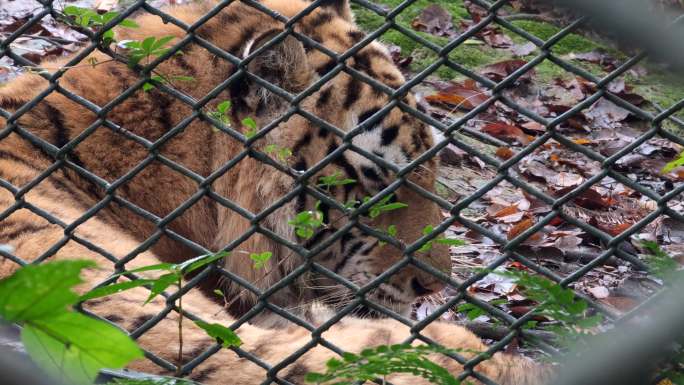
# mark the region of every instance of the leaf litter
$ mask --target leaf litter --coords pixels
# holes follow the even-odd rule
[[[585,183],[603,172],[601,162],[591,155],[610,157],[636,142],[646,139],[641,145],[626,153],[610,167],[615,171],[661,196],[684,184],[684,166],[665,173],[660,171],[684,150],[680,145],[660,136],[645,137],[651,126],[611,97],[641,108],[651,108],[650,102],[618,77],[606,86],[611,98],[605,94],[553,128],[572,145],[550,138],[506,171],[511,178],[529,185],[552,199],[567,200],[552,219],[512,250],[560,277],[566,277],[599,258],[608,249],[603,239],[574,222],[585,224],[609,236],[632,232],[619,246],[621,251],[645,263],[649,257],[642,242],[654,241],[682,267],[684,260],[684,224],[666,216],[659,217],[638,230],[632,227],[657,210],[657,202],[608,175],[590,185]],[[419,102],[429,115],[448,126],[489,100],[491,105],[458,127],[454,137],[476,150],[503,161],[511,159],[548,131],[546,127],[499,101],[491,102],[492,95],[487,87],[470,79],[445,80],[429,77],[417,87]],[[551,215],[553,207],[532,193],[506,181],[501,183],[459,213],[462,218],[487,229],[500,241],[512,240]],[[629,312],[660,288],[660,281],[641,267],[611,255],[572,284],[572,288],[619,314]],[[548,83],[541,83],[532,68],[502,93],[516,104],[549,120],[564,114],[599,91],[595,83],[577,76],[559,76]],[[477,191],[501,172],[475,155],[450,144],[442,155],[438,181],[449,191],[448,198],[454,203]],[[458,221],[449,228],[447,236],[466,240],[468,244],[451,248],[455,279],[467,280],[505,255],[499,242],[463,225]],[[494,37],[502,29],[491,23],[474,36],[485,44],[508,53],[509,59],[471,70],[495,82],[500,82],[528,63],[524,58],[537,50],[535,43],[514,44]],[[499,301],[496,306],[514,316],[533,305],[510,277],[490,273],[468,287],[468,294],[486,302]],[[621,64],[606,51],[595,51],[566,54],[564,58],[589,62],[611,72]],[[427,316],[446,300],[460,294],[455,289],[447,288],[435,298],[420,302],[416,306],[418,318]],[[464,1],[472,20],[461,21],[459,32],[463,34],[488,15],[486,11],[473,3]],[[459,322],[468,322],[467,314],[454,309],[441,318]],[[680,194],[668,202],[669,209],[684,213],[684,197]],[[528,270],[518,261],[510,258],[497,269]],[[646,75],[646,70],[637,64],[627,74],[635,78]],[[479,314],[475,321],[498,324],[494,316]],[[482,133],[485,138],[472,136],[472,132]]]

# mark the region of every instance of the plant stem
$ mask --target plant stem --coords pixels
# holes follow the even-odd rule
[[[178,299],[178,305],[179,317],[178,326],[179,346],[177,362],[177,369],[176,376],[181,376],[181,369],[183,362],[182,363],[183,357],[183,336],[182,329],[183,319],[182,298],[182,294]],[[181,279],[179,274],[178,286],[180,292],[181,288]]]

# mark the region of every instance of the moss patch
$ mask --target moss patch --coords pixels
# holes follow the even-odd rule
[[[605,48],[597,43],[575,33],[570,33],[554,44],[551,50],[555,53],[561,55],[571,53],[579,53],[588,52],[598,48]],[[515,26],[542,40],[546,41],[562,30],[551,24],[544,22],[520,20],[510,22]],[[514,41],[521,43],[526,42],[526,39],[510,31],[507,31]]]

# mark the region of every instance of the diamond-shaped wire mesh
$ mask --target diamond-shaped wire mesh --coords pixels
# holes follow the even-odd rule
[[[324,339],[321,334],[360,305],[412,327],[411,339],[433,342],[420,331],[464,301],[477,305],[505,326],[505,333],[483,353],[471,358],[453,357],[465,365],[461,380],[471,376],[484,383],[493,383],[473,368],[493,353],[503,350],[515,337],[539,336],[523,326],[535,316],[532,309],[517,317],[473,295],[473,287],[491,271],[514,262],[567,288],[609,260],[622,260],[637,269],[647,268],[625,241],[654,222],[666,218],[684,224],[684,215],[669,205],[681,199],[684,184],[677,184],[665,193],[656,192],[616,166],[622,159],[653,138],[661,138],[684,147],[684,139],[673,132],[682,132],[684,121],[677,115],[684,105],[684,99],[666,109],[655,105],[655,112],[638,107],[609,87],[646,57],[637,53],[600,78],[554,51],[555,47],[584,24],[584,17],[570,23],[547,39],[539,38],[499,14],[509,1],[471,1],[481,8],[481,17],[444,45],[437,44],[395,19],[418,1],[407,0],[390,10],[364,0],[354,0],[355,9],[374,14],[381,22],[344,52],[334,52],[309,35],[296,31],[297,23],[325,2],[317,0],[290,19],[255,1],[245,0],[241,3],[285,25],[270,40],[244,58],[201,37],[202,26],[235,1],[223,0],[208,8],[206,14],[190,24],[143,0],[133,1],[100,30],[77,29],[92,41],[57,69],[44,70],[16,52],[12,45],[45,17],[62,18],[61,7],[49,0],[40,0],[41,7],[22,26],[0,40],[0,58],[7,58],[46,79],[50,85],[31,101],[21,104],[12,112],[0,109],[0,115],[8,122],[0,133],[0,141],[15,133],[54,160],[52,164],[30,182],[21,186],[0,178],[0,186],[14,196],[15,203],[0,213],[0,224],[18,210],[26,210],[64,229],[64,236],[29,263],[45,261],[71,240],[110,260],[121,273],[128,263],[166,237],[197,255],[233,250],[249,238],[260,234],[306,261],[266,289],[228,270],[212,267],[189,280],[178,292],[168,296],[165,310],[130,333],[136,339],[151,329],[169,313],[180,311],[174,301],[215,272],[260,299],[230,327],[238,328],[262,311],[269,311],[311,332],[311,342],[273,367],[251,353],[234,347],[235,352],[269,371],[264,383],[287,383],[278,373],[318,343],[341,354],[341,350]],[[59,84],[68,69],[82,64],[88,55],[98,50],[118,62],[127,63],[129,58],[101,41],[107,29],[140,13],[155,15],[186,33],[171,48],[146,64],[133,66],[140,78],[102,106],[88,100],[88,95],[76,95]],[[399,245],[396,240],[360,221],[364,213],[402,186],[440,206],[446,218],[430,232],[408,245]],[[394,107],[436,128],[446,137],[400,168],[354,141]],[[611,101],[650,127],[629,144],[607,156],[577,142],[558,129],[599,100]],[[403,257],[391,264],[385,271],[361,287],[313,259],[354,229],[401,247]],[[330,59],[329,71],[295,95],[246,70],[250,61],[291,36]],[[304,109],[300,103],[343,72],[390,100],[370,117],[347,131]],[[436,59],[396,89],[376,79],[370,72],[348,65],[348,60],[390,30],[427,49]],[[409,265],[429,273],[446,284],[451,295],[419,322],[412,320],[370,300],[365,296]],[[409,180],[409,175],[449,146],[454,146],[495,172],[493,177],[466,196],[451,202]],[[300,116],[341,140],[338,147],[305,170],[298,170],[255,148],[255,144],[293,116]],[[483,272],[471,272],[466,277],[446,274],[417,256],[420,248],[455,224],[498,244],[500,253],[490,260]],[[397,177],[368,200],[350,209],[313,185],[313,177],[342,154],[354,154]],[[285,112],[250,136],[210,115],[208,106],[245,77],[290,104]],[[543,114],[519,103],[511,93],[525,76],[545,61],[593,86],[592,94],[579,100],[574,107],[552,114]],[[536,56],[495,81],[456,59],[458,51],[493,24],[534,45]],[[479,103],[458,118],[441,120],[410,106],[403,97],[443,68],[475,81],[485,91]],[[214,182],[227,176],[238,163],[251,159],[265,163],[294,181],[295,187],[256,213],[211,189]],[[319,327],[272,300],[271,296],[312,271],[353,291],[353,299]],[[236,71],[198,100],[175,88],[172,82],[154,81],[155,67],[193,45],[236,67]],[[314,242],[292,242],[264,224],[272,213],[305,194],[348,216],[348,223]],[[152,139],[135,134],[125,126],[108,118],[108,114],[152,82],[164,98],[182,103],[189,113],[160,137]],[[163,147],[199,121],[212,124],[217,131],[242,144],[243,150],[209,175],[202,175],[180,160],[162,153]],[[631,225],[614,234],[579,213],[573,203],[604,182],[618,184],[653,201],[652,211],[637,217]],[[579,268],[565,275],[543,266],[526,243],[558,219],[594,238],[601,251],[587,258]],[[77,219],[69,223],[23,199],[32,189],[49,178],[56,170],[68,170],[105,193]],[[552,144],[570,151],[596,167],[596,173],[554,196],[519,176],[518,166],[530,167],[530,156]],[[508,237],[463,213],[501,186],[522,191],[530,199],[548,207],[536,215],[531,225]],[[153,228],[136,249],[119,259],[77,233],[78,227],[113,205],[132,213]],[[16,122],[52,93],[58,93],[98,118],[77,136],[56,145]],[[170,169],[198,185],[196,191],[166,215],[159,215],[123,197],[120,191],[136,178],[141,178],[152,164]],[[249,224],[243,234],[213,249],[170,228],[172,223],[205,198],[241,217]],[[480,150],[474,142],[503,147],[507,143],[475,128],[471,124],[490,108],[505,108],[542,127],[544,131],[505,161]],[[135,161],[133,167],[113,177],[95,174],[82,165],[72,152],[103,128],[118,136],[125,145],[144,148],[148,156]],[[188,360],[178,372],[187,374],[221,348],[218,344]],[[620,317],[619,313],[578,290],[577,294],[611,321]],[[175,365],[147,351],[147,358],[169,370],[177,370]],[[22,266],[30,262],[20,256],[0,250],[2,256]],[[553,353],[554,347],[536,340],[535,344]],[[665,122],[679,131],[662,128]],[[189,319],[197,319],[196,315],[184,312]]]

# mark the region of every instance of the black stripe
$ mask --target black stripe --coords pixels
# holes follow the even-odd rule
[[[27,234],[36,233],[47,229],[52,226],[48,224],[37,225],[33,223],[28,222],[20,225],[16,225],[11,232],[5,233],[0,232],[0,239],[4,242],[8,242],[15,239],[20,236]],[[9,228],[6,230],[10,230]]]
[[[212,374],[216,373],[221,367],[220,365],[212,365],[195,372],[194,370],[190,377],[193,381],[202,383],[208,380]]]
[[[186,55],[192,55],[193,53],[194,52],[190,51],[182,55],[179,55],[175,56],[175,59],[176,63],[179,67],[185,71],[184,75],[190,76],[194,76],[196,75],[196,71],[194,67],[185,59]]]
[[[350,258],[360,251],[360,250],[366,242],[364,240],[360,240],[353,244],[349,249],[343,256],[342,260],[338,262],[333,270],[337,274],[346,264]]]
[[[298,213],[304,211],[306,203],[306,193],[303,191],[298,194],[297,199],[295,206],[295,211]]]
[[[289,369],[287,373],[283,378],[286,381],[293,383],[300,384],[304,382],[304,377],[310,370],[304,364],[297,362],[292,365]]]
[[[256,29],[252,26],[248,26],[243,29],[241,34],[239,38],[229,47],[227,49],[228,52],[234,55],[238,55],[238,50],[248,41],[250,40],[256,31]]]
[[[309,145],[312,139],[312,136],[310,132],[308,132],[299,140],[298,140],[292,148],[292,152],[295,154],[299,153],[302,147]]]
[[[358,120],[359,124],[362,123],[367,120],[372,116],[380,110],[378,108],[374,108],[366,111],[365,111],[359,115],[359,119]]]
[[[305,19],[306,23],[303,27],[308,31],[312,31],[316,29],[322,25],[331,22],[335,16],[329,12],[320,12],[312,17]]]
[[[240,17],[233,13],[227,12],[222,12],[218,15],[218,19],[220,23],[225,25],[228,24],[234,24],[239,22],[240,21]]]
[[[336,67],[337,63],[334,59],[330,59],[327,61],[321,66],[316,69],[317,74],[322,77],[332,70]]]
[[[315,245],[321,241],[326,235],[336,231],[336,229],[329,228],[331,229],[324,229],[318,232],[311,238],[307,240],[303,246],[306,248],[310,248],[313,245]]]
[[[172,104],[172,102],[169,98],[165,96],[155,89],[154,95],[151,92],[150,96],[156,109],[158,112],[157,121],[161,126],[164,132],[169,131],[173,127],[173,123],[171,119],[171,116],[169,108]],[[146,138],[155,140],[158,138]]]
[[[15,110],[18,109],[25,104],[29,102],[28,101],[9,96],[3,96],[0,100],[0,108],[6,109],[11,109]]]
[[[329,216],[330,206],[327,204],[323,202],[322,201],[319,205],[319,210],[322,214],[322,219],[324,223],[328,223],[329,221]]]
[[[321,109],[325,107],[329,101],[331,96],[332,91],[332,87],[328,87],[320,92],[318,100],[316,102],[316,107],[317,109]]]
[[[377,78],[377,74],[373,71],[372,67],[371,56],[369,53],[373,51],[362,51],[353,56],[354,60],[353,68],[358,70],[362,72],[366,72],[370,77]]]
[[[362,89],[362,84],[358,79],[352,78],[349,83],[347,87],[347,93],[344,102],[343,107],[348,110],[355,102],[359,100]]]
[[[17,155],[6,151],[0,150],[0,159],[5,160],[10,160],[36,171],[41,171],[44,169],[42,168],[37,166],[31,162],[25,159],[20,157]]]
[[[375,182],[381,182],[381,179],[379,175],[375,170],[374,168],[365,166],[361,168],[361,170],[364,176],[374,181]]]
[[[131,323],[130,325],[131,329],[131,331],[139,328],[140,327],[155,316],[154,314],[144,314],[146,315],[141,315],[136,317]]]
[[[299,158],[296,163],[295,162],[292,166],[292,168],[298,171],[306,171],[308,168],[308,166],[306,162],[303,158]]]
[[[350,38],[351,38],[353,43],[352,45],[356,44],[360,41],[366,37],[365,33],[361,31],[357,30],[351,30],[347,33]]]
[[[343,251],[347,243],[355,238],[355,235],[350,231],[345,232],[341,238],[340,244],[341,246],[341,251]]]
[[[381,137],[381,145],[386,146],[393,142],[397,137],[399,132],[399,128],[397,125],[393,125],[382,130]]]
[[[61,148],[69,142],[69,136],[67,130],[64,124],[64,118],[62,113],[48,102],[44,102],[45,119],[53,125],[54,129],[52,143],[54,146]]]

